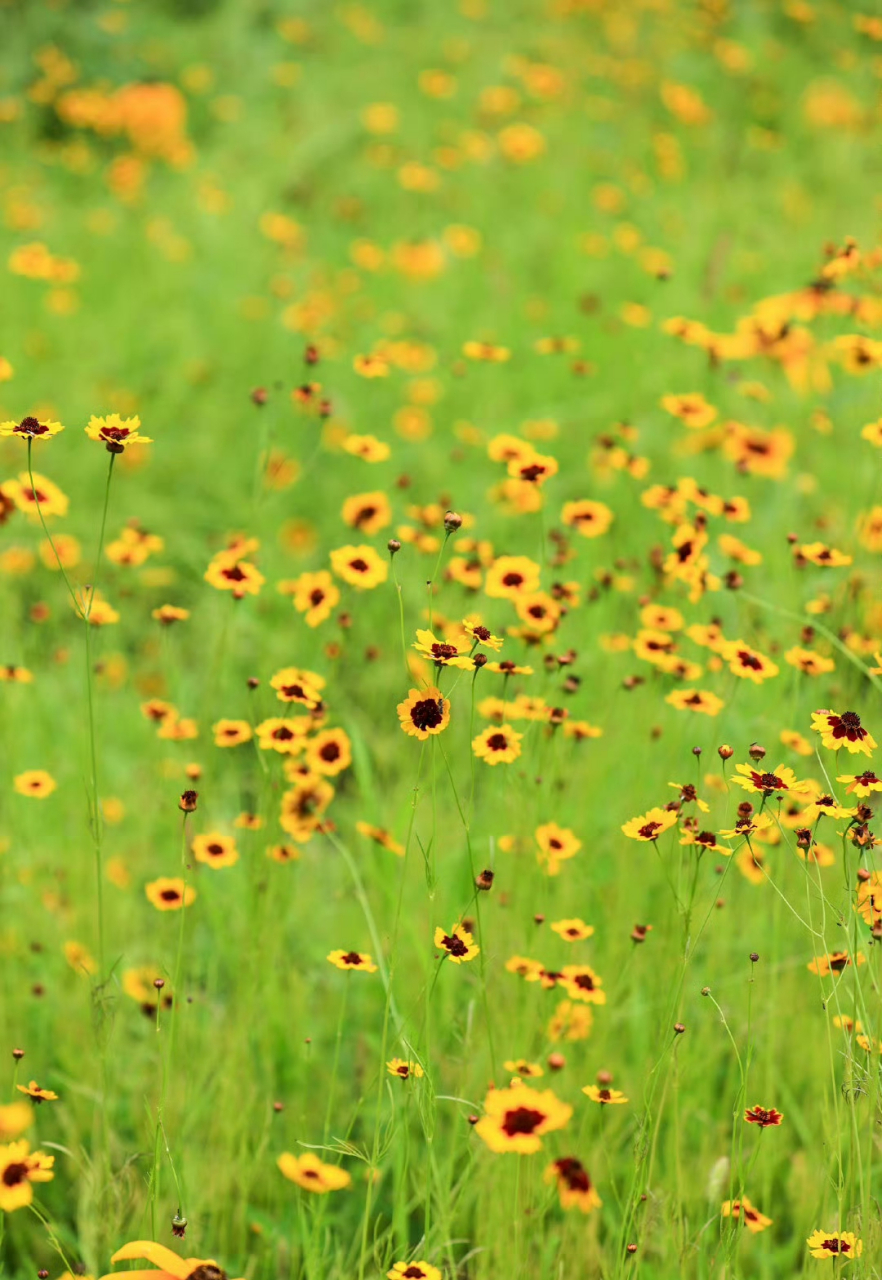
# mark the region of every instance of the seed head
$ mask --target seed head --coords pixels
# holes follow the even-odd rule
[[[462,527],[463,521],[462,516],[452,510],[447,510],[444,516],[444,528],[448,535],[458,530]]]
[[[749,747],[748,752],[752,760],[759,762],[766,756],[766,749],[758,743],[754,742]]]

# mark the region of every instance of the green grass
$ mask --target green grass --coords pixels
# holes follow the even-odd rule
[[[814,709],[854,710],[880,735],[872,640],[882,649],[877,556],[859,541],[855,521],[879,500],[877,455],[859,429],[879,415],[879,369],[852,379],[831,356],[829,386],[799,391],[776,360],[714,361],[661,329],[675,315],[729,334],[760,300],[804,287],[849,234],[869,253],[879,237],[879,44],[853,27],[854,6],[817,0],[806,23],[778,3],[486,4],[375,3],[376,42],[359,39],[357,4],[0,3],[0,352],[15,372],[0,388],[0,421],[34,412],[66,424],[63,435],[33,447],[34,467],[70,496],[70,514],[49,524],[83,544],[72,581],[97,585],[121,619],[86,636],[59,575],[40,562],[17,574],[9,549],[38,550],[41,524],[16,511],[0,528],[0,661],[28,667],[34,682],[0,687],[0,1044],[10,1087],[34,1078],[60,1096],[36,1109],[30,1143],[56,1156],[54,1180],[36,1187],[38,1211],[0,1213],[0,1274],[15,1280],[78,1265],[101,1277],[124,1241],[153,1238],[249,1279],[375,1280],[399,1260],[424,1259],[453,1277],[759,1277],[879,1274],[879,1063],[831,1020],[854,1015],[880,1039],[878,947],[853,910],[857,868],[878,862],[837,835],[849,822],[820,819],[836,863],[807,869],[786,829],[755,885],[733,858],[625,839],[621,825],[696,781],[714,831],[733,827],[742,792],[722,786],[752,744],[843,797],[835,778],[871,762],[823,750],[809,728]],[[396,707],[417,681],[403,670],[435,578],[434,614],[452,623],[476,611],[535,674],[507,685],[602,728],[603,737],[576,743],[529,720],[518,761],[491,769],[470,754],[470,674],[442,672],[452,723],[423,747],[398,729]],[[377,548],[429,503],[473,518],[468,534],[542,565],[542,585],[577,581],[583,598],[540,647],[507,636],[514,608],[445,578],[458,535],[425,554],[406,543],[388,581],[370,592],[345,586],[330,621],[310,629],[275,584],[328,566],[329,551],[354,541]],[[333,780],[332,833],[313,835],[289,866],[267,860],[287,783],[275,752],[213,746],[212,723],[285,714],[268,681],[289,664],[322,674],[329,721],[350,736],[353,766]],[[181,88],[193,158],[183,167],[147,159],[140,195],[121,199],[108,178],[129,142],[68,125],[35,60],[50,45],[71,59],[76,89],[159,81]],[[646,487],[684,478],[752,505],[748,525],[710,520],[712,571],[728,571],[715,535],[732,532],[763,554],[739,588],[697,598],[652,567],[675,531],[640,501]],[[678,646],[726,706],[713,720],[665,703],[677,681],[604,638],[637,632],[647,598],[773,656],[780,675],[757,687],[684,638]],[[537,1062],[573,1117],[532,1156],[493,1153],[469,1123],[519,1056]],[[791,430],[796,451],[780,481],[739,472],[718,448],[690,454],[695,439],[659,406],[663,394],[702,391],[721,419]],[[109,455],[82,432],[91,414],[138,413],[153,446],[118,459],[110,484],[107,543],[133,518],[165,541],[143,568],[96,561]],[[593,966],[608,993],[586,1040],[552,1043],[547,1024],[563,995],[505,971],[511,955]],[[559,461],[539,512],[511,515],[493,495],[506,467],[487,458],[486,442],[543,418],[559,429],[534,447]],[[236,531],[258,539],[263,591],[238,603],[203,581],[209,561]],[[416,281],[392,266],[395,245],[443,239],[452,224],[480,232],[481,250]],[[280,1175],[277,1156],[311,1149],[351,1173],[351,1188],[313,1197]],[[606,502],[616,519],[602,539],[571,538],[572,559],[552,564],[563,503],[584,497]],[[566,1154],[583,1160],[604,1204],[593,1214],[562,1210],[543,1170]],[[261,814],[264,830],[236,830],[240,862],[215,872],[188,856],[193,834],[232,829],[242,810]],[[7,270],[10,254],[34,240],[80,265],[78,280],[57,287]],[[175,1007],[151,1019],[121,990],[124,971],[148,963],[177,983]],[[393,338],[423,344],[428,367],[365,380],[352,359]],[[393,524],[365,539],[338,514],[347,496],[381,489],[392,503]],[[583,848],[551,878],[535,860],[534,829],[552,820],[577,833]],[[601,466],[596,442],[627,422],[639,433],[628,447],[651,463],[643,480]],[[181,872],[183,851],[199,897],[183,914],[153,909],[143,885]],[[198,740],[161,741],[138,707],[157,696],[198,722]],[[468,916],[482,954],[467,965],[439,964],[433,934]],[[814,1261],[804,1243],[814,1229],[854,1231],[864,1242],[860,1261]],[[852,567],[794,569],[789,533],[852,553]],[[836,670],[813,680],[783,660],[807,623]],[[418,380],[433,381],[429,434],[407,440],[395,425]],[[526,165],[504,158],[496,138],[513,121],[539,129],[546,151]],[[719,1205],[744,1194],[774,1222],[762,1235],[734,1231]],[[664,83],[692,86],[712,114],[690,126],[663,105]],[[805,109],[832,80],[854,103],[850,117],[825,124]],[[673,260],[670,278],[657,279],[625,247],[630,228]],[[867,961],[832,981],[806,971],[813,956],[860,949]],[[349,431],[388,441],[392,457],[373,467],[338,447]],[[879,332],[846,316],[803,321],[822,352],[837,334]],[[100,953],[91,798],[96,787],[109,819],[99,830],[105,958]],[[299,462],[300,479],[280,491],[262,483],[268,448]],[[333,405],[327,422],[291,403],[292,388],[315,378]],[[382,972],[344,975],[324,959],[335,948],[370,951]],[[59,787],[41,802],[14,793],[14,776],[45,768]],[[517,58],[561,73],[557,97],[530,93]],[[379,101],[399,108],[397,133],[372,138],[361,112]],[[603,1109],[580,1092],[606,1070],[630,1102]],[[263,214],[285,214],[303,229],[293,250],[261,232]],[[409,850],[402,860],[356,833],[357,820],[384,826]],[[739,1117],[754,1102],[784,1111],[784,1125],[760,1134]],[[404,190],[397,171],[415,160],[440,177],[433,192]],[[482,91],[503,84],[518,91],[518,106],[497,117],[480,107]],[[506,364],[470,362],[461,347],[476,338],[509,348]],[[588,941],[564,944],[550,923],[576,915],[595,927]],[[457,80],[449,99],[420,91],[420,72],[442,68]],[[657,135],[675,138],[683,171],[667,179],[658,166]],[[402,1084],[384,1071],[393,1055],[423,1063],[425,1077]],[[26,468],[25,445],[1,441],[2,481]],[[198,762],[199,807],[183,828],[178,798]],[[365,239],[387,253],[377,272],[355,266],[351,246]],[[162,629],[150,613],[168,600],[191,611],[188,621]],[[537,339],[578,337],[576,354],[538,355]],[[875,298],[880,274],[868,268],[840,288]],[[322,322],[294,328],[294,307],[320,297]],[[72,940],[97,959],[90,977],[64,958]],[[795,728],[820,752],[801,758],[779,743]],[[726,71],[724,39],[746,51],[747,70]],[[479,673],[474,697],[501,696],[500,676]],[[279,34],[282,19],[303,19],[301,44]],[[634,302],[650,312],[645,328],[622,319]],[[487,866],[496,880],[478,899],[473,877]],[[824,590],[833,602],[823,617],[804,610]],[[743,381],[762,381],[768,402],[749,399]],[[170,1233],[176,1212],[189,1220],[184,1243]],[[600,208],[607,184],[620,192],[616,211]],[[573,648],[571,667],[543,661]]]

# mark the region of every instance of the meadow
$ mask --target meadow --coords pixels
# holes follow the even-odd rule
[[[670,1280],[882,1276],[882,876],[875,832],[877,734],[882,734],[882,404],[882,20],[867,0],[0,0],[0,1083],[0,1276],[13,1280],[131,1275],[194,1280]]]

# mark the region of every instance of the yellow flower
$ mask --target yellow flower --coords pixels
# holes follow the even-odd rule
[[[51,794],[56,789],[57,785],[53,778],[44,770],[30,770],[16,776],[13,784],[15,789],[19,794],[36,798],[44,798]]]
[[[115,454],[124,452],[126,447],[133,444],[151,444],[153,439],[140,435],[140,419],[137,415],[126,419],[115,413],[102,417],[92,416],[85,430],[88,437],[95,441],[105,443],[108,452]]]
[[[484,1114],[475,1127],[475,1131],[494,1152],[504,1153],[531,1154],[541,1149],[543,1136],[549,1132],[564,1128],[572,1116],[572,1107],[562,1102],[551,1090],[535,1091],[521,1082],[506,1089],[491,1089],[485,1098]]]
[[[335,1165],[326,1164],[310,1153],[297,1157],[285,1151],[277,1160],[277,1165],[284,1176],[304,1189],[317,1194],[326,1194],[332,1191],[349,1187],[351,1183],[351,1177],[347,1171]]]
[[[31,1152],[28,1140],[20,1140],[0,1147],[0,1211],[10,1213],[33,1203],[33,1182],[47,1182],[53,1179],[54,1156],[49,1156],[40,1151]]]

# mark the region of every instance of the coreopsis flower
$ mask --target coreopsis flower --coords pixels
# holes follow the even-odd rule
[[[410,1262],[400,1261],[395,1263],[386,1274],[388,1280],[443,1280],[442,1272],[424,1260]]]
[[[639,841],[654,842],[661,835],[676,824],[678,816],[676,810],[671,810],[654,807],[645,814],[634,818],[622,825],[621,830],[628,837]]]
[[[342,447],[344,451],[354,456],[360,457],[365,461],[371,463],[378,463],[388,459],[391,452],[389,445],[371,435],[349,434],[342,442]]]
[[[479,623],[466,620],[462,624],[464,630],[476,644],[494,651],[498,651],[502,648],[503,642],[502,638],[493,635],[488,628]]]
[[[330,558],[333,572],[344,581],[359,589],[372,589],[386,581],[388,574],[388,565],[370,545],[348,545],[331,551]]]
[[[849,565],[853,562],[853,557],[834,548],[828,547],[822,541],[809,544],[804,544],[794,548],[794,556],[798,562],[808,562],[820,567],[843,567]]]
[[[587,924],[579,918],[563,919],[552,923],[550,928],[565,941],[572,942],[586,939],[594,934],[594,927]]]
[[[856,712],[848,711],[840,715],[830,710],[821,710],[812,713],[812,730],[820,734],[822,745],[832,750],[838,750],[844,746],[851,754],[861,753],[871,755],[877,744],[867,730],[862,726],[860,717]]]
[[[33,673],[27,668],[11,664],[0,667],[0,683],[5,682],[27,684],[33,683]]]
[[[587,1214],[600,1207],[602,1202],[592,1183],[589,1175],[580,1160],[574,1157],[561,1157],[554,1161],[544,1171],[544,1182],[556,1182],[561,1209],[577,1208]]]
[[[217,869],[233,865],[239,860],[239,853],[234,839],[216,832],[196,836],[192,842],[192,849],[195,859],[199,862]]]
[[[422,1078],[424,1074],[422,1066],[418,1062],[394,1058],[386,1063],[388,1073],[401,1079],[418,1078]]]
[[[480,953],[480,948],[475,944],[472,934],[461,924],[455,924],[448,934],[442,927],[437,927],[434,934],[434,946],[445,953],[446,957],[455,964],[468,963]]]
[[[552,1090],[535,1091],[525,1084],[519,1083],[506,1089],[490,1089],[484,1101],[484,1114],[475,1127],[475,1131],[492,1150],[499,1153],[531,1154],[541,1149],[543,1136],[549,1132],[564,1128],[572,1116],[572,1107],[558,1099]]]
[[[534,595],[540,588],[540,566],[525,556],[498,556],[488,568],[485,581],[485,592],[489,597],[515,600],[521,596]]]
[[[16,1085],[17,1091],[27,1096],[35,1105],[58,1100],[58,1095],[53,1091],[40,1087],[35,1080],[31,1080],[27,1085]]]
[[[680,710],[686,710],[715,717],[723,708],[725,704],[717,695],[707,690],[691,689],[680,689],[671,691],[664,699],[668,704]]]
[[[547,1025],[547,1037],[553,1044],[561,1041],[574,1042],[586,1039],[590,1036],[593,1023],[593,1013],[590,1005],[562,999],[558,1004]]]
[[[826,816],[838,819],[850,818],[854,816],[857,810],[840,805],[835,798],[827,794],[823,794],[814,798],[802,811],[801,816],[803,825],[810,826],[822,816]]]
[[[210,563],[204,575],[204,580],[217,589],[230,591],[236,599],[242,599],[246,594],[258,595],[265,579],[253,563],[243,558],[235,551],[224,551],[215,556]]]
[[[610,1105],[625,1105],[629,1100],[625,1094],[620,1091],[603,1086],[590,1085],[582,1088],[582,1092],[592,1101],[603,1106]]]
[[[476,757],[483,760],[487,764],[493,766],[503,763],[510,764],[521,756],[521,742],[523,735],[505,723],[498,726],[490,726],[472,740],[472,749]]]
[[[766,1108],[756,1105],[744,1111],[744,1120],[748,1123],[756,1125],[762,1128],[780,1126],[783,1119],[783,1114],[774,1108]]]
[[[794,773],[790,768],[780,765],[773,771],[761,771],[752,765],[741,764],[736,767],[736,772],[731,781],[751,793],[762,794],[764,798],[788,791],[801,791],[805,785],[798,782]]]
[[[304,619],[307,625],[313,628],[326,621],[340,600],[340,592],[328,570],[320,570],[313,573],[303,573],[296,580],[279,582],[278,589],[281,593],[291,595],[294,607],[300,613],[305,615]]]
[[[602,980],[589,965],[567,965],[562,968],[558,977],[558,983],[564,988],[571,999],[599,1005],[605,1004],[607,999],[606,992],[602,990]]]
[[[246,743],[252,739],[253,733],[251,726],[247,721],[239,720],[221,719],[212,726],[215,745],[222,748],[230,748]]]
[[[104,443],[110,453],[121,453],[130,445],[152,444],[152,439],[140,434],[141,419],[137,416],[124,419],[118,414],[114,413],[102,417],[92,416],[85,430],[88,437],[95,441]]]
[[[378,966],[374,963],[370,954],[353,951],[334,950],[328,954],[327,958],[330,963],[339,969],[346,971],[356,970],[368,973],[377,972]]]
[[[388,497],[383,491],[374,491],[350,496],[344,501],[340,516],[347,525],[360,531],[363,535],[372,536],[390,524],[392,517],[392,512]]]
[[[730,670],[739,677],[748,679],[759,685],[780,673],[778,666],[768,658],[742,641],[725,642],[719,651],[724,660],[728,662]]]
[[[582,843],[570,829],[560,827],[557,823],[551,822],[537,827],[534,834],[538,846],[537,859],[540,864],[545,866],[548,874],[553,876],[559,873],[561,862],[575,856],[582,847]]]
[[[319,708],[322,702],[322,692],[326,682],[322,677],[313,672],[295,667],[286,667],[275,673],[270,680],[270,686],[274,689],[279,700],[285,702],[296,702],[311,710]]]
[[[278,863],[285,864],[300,859],[300,853],[296,846],[287,844],[276,844],[266,848],[266,856],[271,860]]]
[[[321,731],[307,741],[304,751],[305,762],[314,772],[322,776],[333,777],[350,767],[352,758],[350,738],[342,728],[334,728]]]
[[[49,1182],[54,1178],[53,1167],[55,1158],[40,1151],[31,1152],[29,1142],[23,1139],[0,1146],[0,1211],[10,1213],[30,1205],[33,1200],[33,1182]]]
[[[818,676],[829,673],[835,670],[835,664],[833,660],[815,651],[798,646],[794,646],[785,652],[784,657],[786,662],[806,674],[812,676]]]
[[[423,741],[431,735],[439,734],[448,726],[450,717],[450,701],[444,698],[436,687],[431,686],[423,690],[411,689],[407,698],[396,706],[402,731]]]
[[[417,639],[412,647],[418,652],[432,661],[436,667],[451,666],[466,670],[472,670],[474,666],[472,658],[466,653],[460,651],[457,645],[439,640],[435,636],[431,630],[418,630],[416,633]]]
[[[710,425],[717,416],[717,409],[707,402],[703,395],[699,393],[688,393],[679,395],[664,395],[661,400],[661,406],[669,413],[681,421],[685,426],[695,429],[700,429]]]
[[[356,829],[359,833],[397,856],[403,857],[406,849],[384,828],[378,827],[363,821],[356,821]]]
[[[503,1064],[505,1070],[523,1079],[539,1078],[543,1076],[544,1072],[540,1064],[522,1058],[518,1059],[506,1060]]]
[[[295,718],[271,717],[258,724],[254,729],[260,750],[273,750],[280,754],[293,755],[299,754],[303,749],[308,731],[309,723],[306,717]]]
[[[813,959],[807,966],[809,971],[820,976],[826,976],[832,973],[840,973],[853,964],[860,965],[866,963],[866,958],[863,952],[858,952],[853,958],[848,952],[840,950]]]
[[[165,626],[169,626],[176,622],[189,619],[190,615],[189,610],[168,604],[166,604],[153,610],[151,616]]]
[[[848,1260],[853,1257],[861,1257],[863,1250],[863,1242],[851,1232],[828,1232],[818,1229],[806,1240],[812,1257],[820,1259],[827,1259],[838,1256]]]
[[[134,1280],[141,1280],[146,1274],[157,1280],[221,1280],[226,1280],[226,1274],[213,1259],[182,1258],[164,1245],[150,1241],[135,1241],[121,1247],[111,1258],[112,1263],[142,1259],[150,1262],[157,1269],[147,1272],[140,1270],[111,1272],[100,1280],[111,1280],[115,1277],[130,1277]]]
[[[16,478],[0,483],[0,495],[29,517],[33,521],[39,521],[41,516],[45,519],[54,516],[64,517],[68,513],[69,500],[59,487],[43,475],[33,472],[33,484],[29,473],[23,472]]]
[[[41,770],[28,770],[16,776],[13,781],[14,790],[19,794],[33,798],[45,798],[57,789],[57,784],[48,772]]]
[[[704,852],[709,852],[724,856],[730,856],[732,851],[729,847],[718,843],[715,835],[712,831],[702,830],[687,827],[683,831],[679,842],[681,846],[694,847]]]
[[[719,834],[727,838],[741,837],[748,840],[754,834],[767,832],[773,825],[773,818],[767,813],[756,813],[739,817],[733,829],[721,830]]]
[[[741,1200],[725,1201],[721,1207],[721,1213],[723,1217],[732,1217],[744,1223],[747,1229],[753,1234],[761,1232],[772,1224],[772,1220],[761,1213],[745,1196]]]
[[[504,363],[509,360],[511,354],[508,348],[489,343],[471,340],[464,343],[462,349],[463,355],[472,360],[493,363]]]
[[[388,362],[379,355],[371,354],[357,354],[353,360],[353,368],[356,373],[363,377],[371,379],[387,377],[390,370]]]
[[[497,674],[501,674],[505,676],[529,676],[534,673],[533,668],[525,665],[520,665],[510,660],[505,660],[498,662],[487,662],[483,670]]]
[[[41,421],[33,416],[27,416],[18,422],[12,421],[0,422],[0,436],[15,437],[28,441],[35,440],[46,440],[64,430],[63,424],[49,420]]]
[[[160,911],[166,911],[177,910],[192,904],[196,897],[196,891],[191,885],[186,885],[181,877],[161,877],[145,885],[145,893],[149,901]]]

